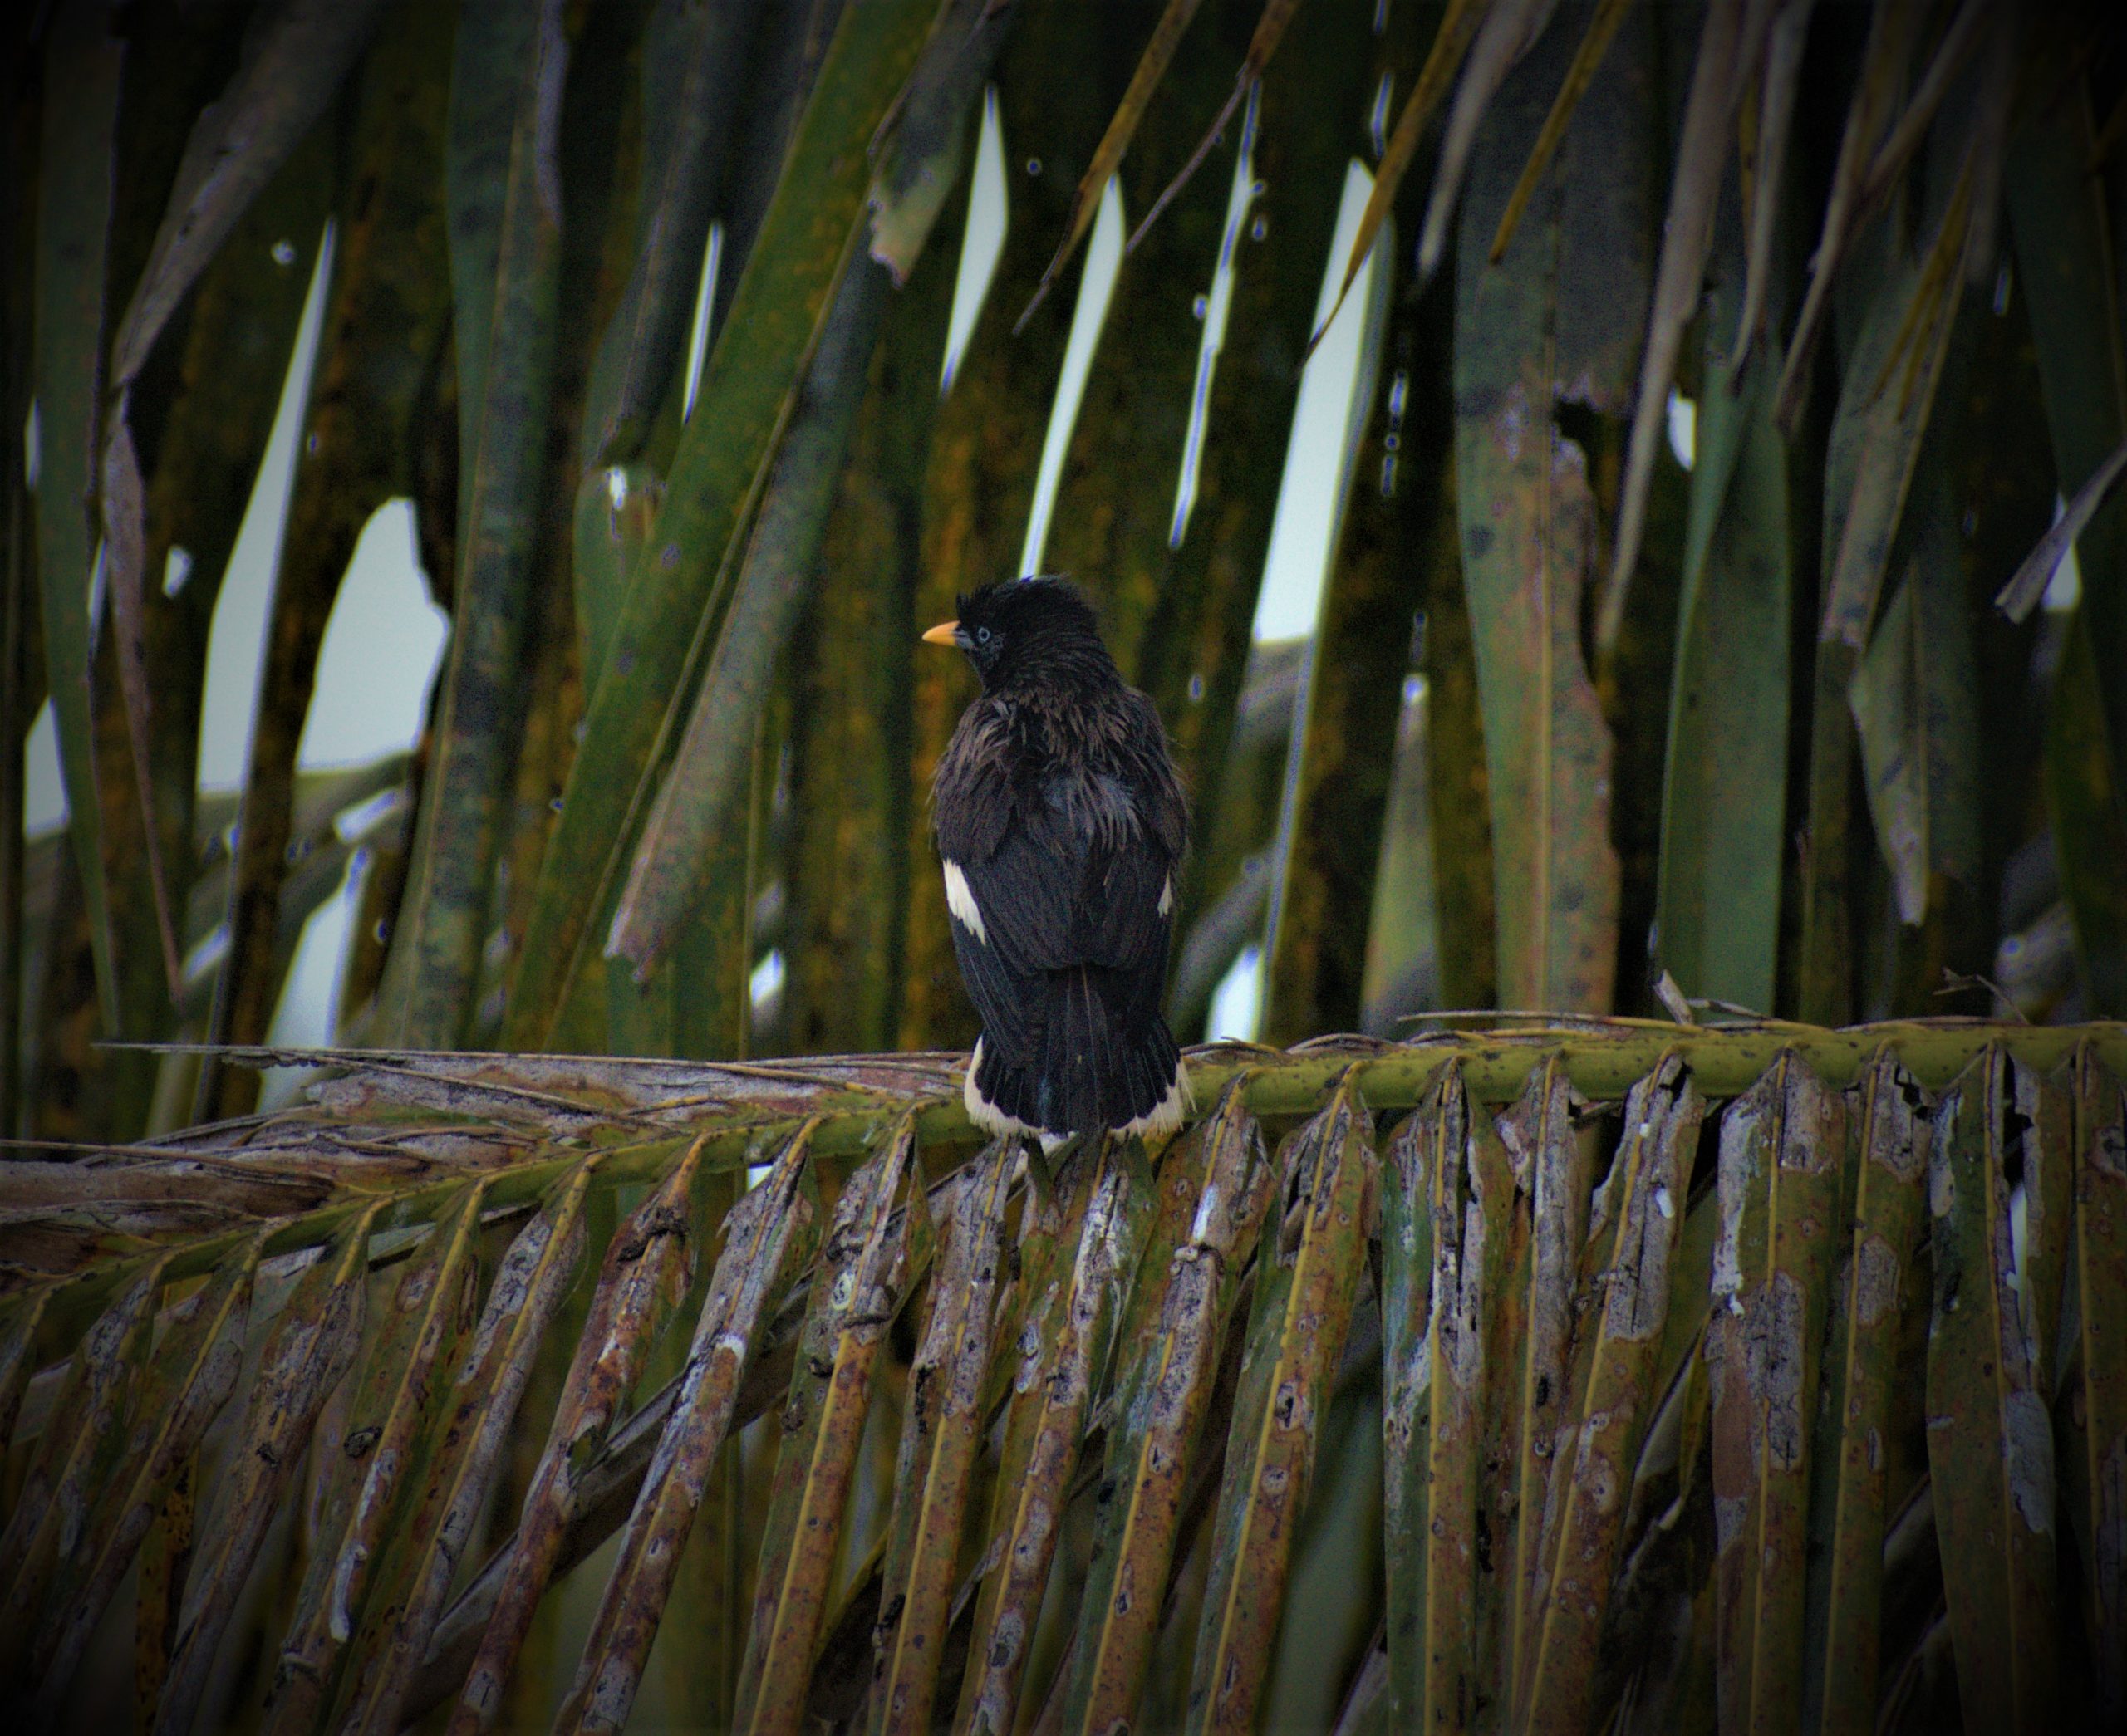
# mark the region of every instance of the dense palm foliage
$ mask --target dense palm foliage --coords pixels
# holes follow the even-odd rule
[[[0,1675],[47,1718],[97,1716],[129,1643],[156,1720],[383,1726],[469,1689],[462,1719],[607,1725],[633,1702],[675,1723],[1248,1721],[1855,1727],[1876,1717],[2032,1727],[2059,1704],[2120,1709],[2127,1380],[2118,1018],[2127,999],[2127,32],[2112,9],[1988,0],[278,0],[202,7],[56,0],[9,23],[1,711],[16,743],[50,702],[70,820],[24,846],[22,758],[0,754],[0,1127],[38,1144],[0,1170]],[[1185,1036],[1245,948],[1261,960],[1263,1051],[1205,1050],[1185,1136],[1043,1162],[968,1145],[949,1054],[971,1037],[927,837],[926,784],[971,679],[915,633],[1019,560],[1074,322],[1075,265],[1111,179],[1134,235],[1083,373],[1042,559],[1093,595],[1122,666],[1163,713],[1196,809],[1171,997]],[[298,769],[322,643],[364,524],[403,498],[452,638],[415,752],[336,772]],[[314,270],[322,302],[241,792],[199,788],[209,635]],[[1329,565],[1310,638],[1250,641],[1325,271],[1361,331]],[[360,910],[339,994],[343,1055],[305,1106],[259,1116],[257,1069],[304,922],[351,874]],[[941,385],[985,91],[1004,144],[1009,223],[978,320]],[[1491,1005],[1584,1021],[1461,1039],[1399,1020]],[[1373,177],[1357,240],[1331,250],[1351,164]],[[687,357],[712,227],[720,258],[700,370]]]
[[[101,1725],[121,1716],[128,1637],[144,1720],[391,1731],[430,1709],[455,1729],[697,1726],[1105,1729],[1133,1717],[1152,1727],[1776,1729],[2026,1729],[2118,1710],[2127,1626],[2120,1478],[2127,1441],[2127,1032],[1949,1025],[1666,1027],[1592,1021],[1421,1040],[1200,1052],[1196,1125],[1158,1147],[974,1148],[946,1054],[746,1063],[349,1053],[317,1103],[114,1155],[72,1196],[139,1249],[24,1294],[0,1343],[0,1386],[21,1479],[1,1546],[0,1671],[21,1717]]]

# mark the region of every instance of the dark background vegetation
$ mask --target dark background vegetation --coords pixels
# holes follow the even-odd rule
[[[329,816],[395,784],[406,798],[359,841],[362,909],[341,1009],[348,1041],[705,1056],[963,1046],[970,1037],[926,838],[927,777],[971,678],[911,643],[957,591],[1013,567],[1071,316],[1070,272],[1016,331],[1152,28],[1155,7],[1024,4],[868,21],[824,86],[834,5],[701,7],[35,8],[16,27],[8,257],[10,709],[17,732],[52,694],[75,821],[5,882],[12,1123],[42,1135],[108,1139],[248,1105],[248,1075],[96,1048],[97,1038],[262,1040],[299,930],[352,853]],[[1800,55],[1744,66],[1697,136],[1686,134],[1702,22],[1697,7],[1507,8],[1543,30],[1506,57],[1474,7],[1296,7],[1261,80],[1251,207],[1188,534],[1169,547],[1171,504],[1240,115],[1124,264],[1076,424],[1045,560],[1094,594],[1122,664],[1167,716],[1199,816],[1179,928],[1176,1018],[1197,1030],[1211,987],[1273,911],[1261,1029],[1274,1041],[1485,1004],[1648,1013],[1663,969],[1685,993],[1816,1022],[2013,1007],[2042,1020],[2122,1006],[2122,507],[2104,504],[2076,539],[2081,601],[2002,615],[1992,599],[2121,437],[2120,40],[2102,8],[1776,7]],[[1378,167],[1389,238],[1339,538],[1314,645],[1250,648],[1248,634],[1344,162]],[[394,495],[414,500],[425,571],[455,627],[430,729],[412,760],[329,780],[293,772],[322,630],[361,526]],[[312,243],[329,218],[336,253],[241,802],[194,796],[199,700],[216,588],[274,408],[305,276],[268,257],[266,237]],[[1119,161],[1126,212],[1138,222],[1247,67],[1257,8],[1212,5],[1181,35]],[[936,389],[979,92],[994,78],[1011,169],[1004,257],[951,391]],[[1614,30],[1492,264],[1497,222],[1591,22]],[[725,228],[714,344],[696,415],[680,419],[685,332],[710,223]],[[1702,459],[1687,472],[1659,435],[1671,356]],[[783,992],[755,1015],[745,983],[771,948],[788,963]],[[1388,128],[1427,67],[1430,128]],[[34,397],[41,436],[34,495],[18,448]],[[1634,405],[1654,404],[1647,465],[1630,461]],[[99,619],[81,611],[98,544],[109,550]],[[153,580],[180,548],[194,575],[174,598]],[[1614,577],[1623,499],[1642,527]],[[1413,268],[1429,217],[1438,264]]]
[[[2014,0],[50,0],[10,16],[0,483],[6,489],[0,709],[17,744],[48,698],[71,812],[65,833],[23,843],[22,755],[0,753],[0,1128],[39,1143],[0,1168],[0,1684],[46,1714],[110,1713],[129,1680],[153,1727],[398,1719],[449,1701],[481,1643],[520,1665],[506,1715],[586,1712],[587,1668],[650,1669],[646,1717],[862,1714],[873,1652],[919,1706],[966,1689],[990,1655],[1000,1592],[971,1575],[1022,1532],[1039,1428],[1062,1537],[1019,1724],[1134,1710],[1152,1724],[1208,1720],[1206,1671],[1245,1661],[1240,1719],[1354,1726],[1452,1704],[1496,1724],[1553,1692],[1567,1721],[2043,1727],[2061,1699],[2118,1711],[2127,1241],[2115,1026],[2127,1008],[2127,29],[2117,8]],[[1158,704],[1193,796],[1197,842],[1181,890],[1173,1013],[1186,1038],[1250,946],[1265,960],[1260,1035],[1195,1062],[1203,1120],[1149,1157],[1132,1145],[1019,1178],[1008,1149],[976,1155],[950,1057],[975,1034],[954,969],[926,814],[928,777],[973,684],[915,637],[961,591],[1012,571],[1073,318],[1070,245],[1109,174],[1135,224],[1211,130],[1202,164],[1123,262],[1073,434],[1044,565],[1073,574],[1132,680]],[[1313,636],[1254,644],[1251,629],[1339,192],[1355,158],[1375,178],[1368,335],[1339,528]],[[430,586],[452,620],[431,718],[413,753],[332,773],[296,763],[321,643],[363,526],[409,498]],[[249,769],[238,793],[197,787],[205,648],[328,223],[322,331],[275,579]],[[258,1116],[259,1054],[302,925],[352,870],[340,1068],[296,1108]],[[1625,1503],[1574,1509],[1599,1533],[1609,1625],[1568,1630],[1491,1564],[1555,1552],[1554,1429],[1616,1422]],[[1001,263],[949,390],[940,388],[975,124],[993,89],[1010,199]],[[1169,530],[1235,151],[1253,152],[1195,511]],[[813,1446],[854,1465],[847,1527],[813,1537],[810,1629],[768,1660]],[[1174,1368],[1181,1404],[1162,1538],[1107,1506]],[[1417,1661],[1413,1611],[1466,1611],[1474,1701]],[[721,226],[713,342],[688,415],[684,360],[707,236]],[[1133,1626],[1101,1578],[1126,1546],[1151,1578]],[[1474,1008],[1542,1013],[1541,1029],[1454,1038]],[[1412,1507],[1437,1473],[1468,1503],[1429,1531]],[[1606,1286],[1650,1302],[1640,1337],[1612,1334]],[[1694,419],[1688,468],[1668,436],[1673,396]]]

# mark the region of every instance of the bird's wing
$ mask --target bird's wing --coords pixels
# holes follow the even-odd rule
[[[1139,695],[1128,697],[1144,714],[1129,733],[1144,749],[1099,770],[1082,769],[1021,782],[1010,777],[1001,728],[988,716],[964,724],[938,779],[936,826],[956,954],[970,998],[995,1048],[1017,1052],[1037,1035],[1045,1002],[1037,993],[1046,974],[1095,966],[1108,993],[1121,995],[1132,1021],[1157,1014],[1163,983],[1177,890],[1173,879],[1186,835],[1186,813],[1155,711]]]
[[[986,854],[960,859],[943,852],[947,899],[957,938],[962,932],[1018,973],[1064,969],[1082,961],[1074,912],[1089,840],[1075,835],[1067,819],[1036,795],[1017,802],[995,847]]]
[[[1154,962],[1163,970],[1176,896],[1172,859],[1156,837],[1138,832],[1108,845],[1096,845],[1086,861],[1075,905],[1074,951],[1078,961],[1119,970],[1133,970]]]
[[[1164,727],[1156,707],[1143,694],[1129,689],[1122,700],[1132,717],[1125,738],[1134,745],[1122,772],[1142,825],[1166,851],[1171,866],[1177,866],[1187,851],[1188,817],[1186,798],[1169,750]]]
[[[1085,864],[1076,905],[1078,954],[1085,962],[1102,967],[1118,1009],[1133,1024],[1154,1020],[1161,1008],[1175,916],[1181,849],[1186,836],[1185,809],[1163,751],[1150,762],[1126,763],[1116,781],[1126,793],[1132,825],[1096,837]],[[1147,704],[1150,743],[1161,743],[1157,717]]]
[[[966,863],[986,859],[997,850],[1014,818],[1016,793],[1011,769],[1014,751],[1010,714],[1008,708],[986,695],[972,704],[963,716],[938,767],[934,791],[934,826],[940,851],[946,860]]]
[[[1035,1052],[1041,1040],[1047,1003],[1039,991],[1048,973],[1069,964],[1069,891],[1075,880],[1070,866],[1054,861],[1044,844],[1029,836],[1022,818],[1005,798],[998,805],[1010,816],[994,850],[960,859],[951,853],[948,827],[941,823],[941,864],[952,937],[963,982],[994,1053],[1023,1058]]]
[[[1059,970],[1089,964],[1120,971],[1163,966],[1174,907],[1173,860],[1162,837],[1139,816],[1140,799],[1127,783],[1109,775],[1059,777],[1019,801],[997,847],[988,856],[960,862],[947,856],[948,902],[954,909],[956,929],[1015,973]]]
[[[1045,1005],[1037,992],[1045,973],[1018,960],[975,930],[957,908],[951,912],[952,938],[963,983],[993,1052],[1005,1057],[1024,1057],[1039,1047]]]

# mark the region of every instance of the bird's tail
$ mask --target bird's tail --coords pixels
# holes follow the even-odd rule
[[[979,1124],[1001,1131],[1017,1126],[1032,1131],[1064,1134],[1110,1129],[1152,1135],[1178,1127],[1188,1096],[1177,1047],[1162,1018],[1114,1004],[1105,971],[1083,968],[1051,974],[1044,986],[1046,1003],[1038,1038],[1020,1055],[982,1045],[969,1081],[968,1106]]]

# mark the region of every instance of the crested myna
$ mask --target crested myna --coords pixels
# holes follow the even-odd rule
[[[1113,1129],[1147,1134],[1178,1126],[1186,1089],[1176,1047],[1161,1010],[1187,812],[1161,721],[1150,700],[1123,683],[1084,599],[1064,580],[1046,577],[991,584],[958,599],[959,616],[923,634],[926,641],[962,648],[982,681],[936,769],[933,817],[957,960],[983,1028],[968,1069],[964,1096],[972,1121],[990,1132],[1031,1131],[1052,1145],[1071,1135]]]

